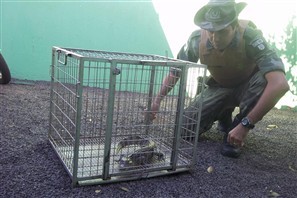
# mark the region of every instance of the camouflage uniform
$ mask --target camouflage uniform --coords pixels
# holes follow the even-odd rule
[[[254,24],[250,22],[243,30],[242,37],[240,37],[238,32],[237,32],[229,47],[237,51],[238,45],[244,43],[245,53],[245,58],[256,66],[254,67],[250,67],[251,70],[249,76],[242,82],[225,85],[215,80],[212,74],[206,83],[207,86],[204,92],[203,97],[202,109],[200,127],[199,133],[202,133],[210,129],[215,121],[219,120],[230,130],[238,124],[239,124],[242,118],[246,116],[255,105],[259,99],[267,83],[264,75],[268,72],[279,70],[285,72],[282,61],[268,44],[262,35],[262,32],[256,28]],[[187,42],[180,50],[177,58],[193,62],[198,62],[201,51],[201,36],[204,30],[197,30],[192,33]],[[198,109],[187,109],[188,114],[184,117],[193,119],[197,118]],[[231,114],[235,107],[239,107],[240,111],[235,117],[232,124]],[[214,49],[209,39],[203,47],[209,50]],[[197,127],[190,123],[189,119],[185,119],[184,122],[187,128]],[[171,73],[176,76],[179,76],[178,70],[171,68]],[[226,75],[227,66],[221,70],[221,75]],[[194,99],[194,104],[201,99],[201,95],[199,95]],[[238,58],[235,54],[231,59],[236,59]],[[233,76],[238,78],[237,73]]]

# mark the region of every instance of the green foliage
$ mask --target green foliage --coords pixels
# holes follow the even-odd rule
[[[297,59],[297,33],[296,20],[296,16],[292,16],[292,17],[289,21],[284,31],[285,35],[281,39],[282,41],[278,43],[275,42],[275,38],[273,35],[268,41],[272,47],[274,47],[278,54],[279,55],[285,59],[289,65],[288,67],[288,71],[286,72],[286,76],[288,80],[291,85],[291,90],[293,94],[297,95],[297,72],[296,74],[297,67],[297,63],[296,65]]]

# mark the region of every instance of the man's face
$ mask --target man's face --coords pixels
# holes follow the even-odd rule
[[[214,48],[219,50],[223,50],[228,47],[228,46],[231,42],[234,37],[236,28],[234,28],[230,25],[224,29],[220,30],[221,31],[212,32],[208,31],[208,35],[211,42]]]

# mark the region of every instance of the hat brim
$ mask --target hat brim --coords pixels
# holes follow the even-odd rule
[[[238,18],[239,13],[248,5],[244,2],[239,2],[241,3],[237,3],[233,6],[235,6],[235,11],[228,21],[218,22],[214,22],[206,21],[205,19],[205,15],[208,10],[211,6],[212,5],[206,5],[202,7],[202,8],[198,10],[194,18],[194,23],[202,29],[204,29],[210,31],[218,31],[223,29],[230,25],[233,22]]]

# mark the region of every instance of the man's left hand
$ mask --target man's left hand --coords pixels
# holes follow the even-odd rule
[[[229,143],[230,144],[237,147],[242,147],[244,145],[244,141],[249,131],[249,129],[245,127],[240,124],[238,125],[237,125],[234,129],[229,132],[227,140]]]

